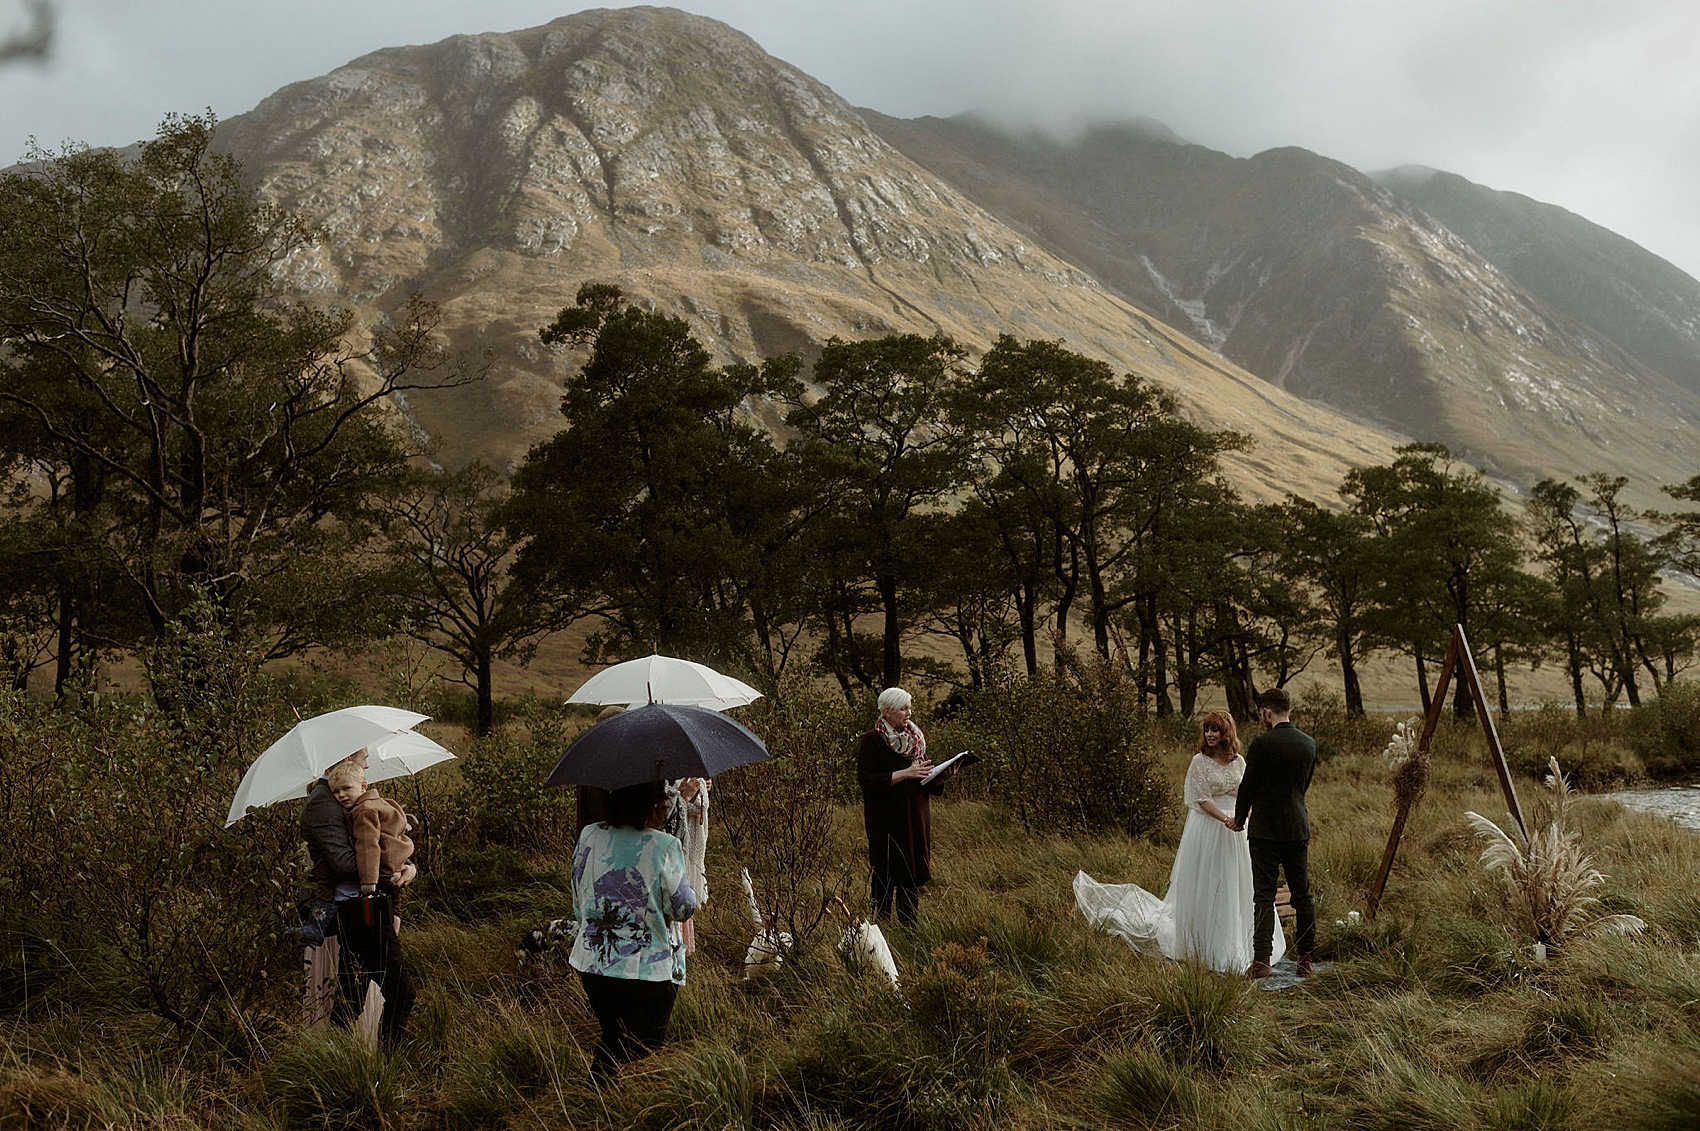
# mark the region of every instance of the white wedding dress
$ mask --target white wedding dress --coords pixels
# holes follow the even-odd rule
[[[1080,871],[1073,882],[1077,904],[1089,922],[1127,940],[1136,950],[1179,960],[1195,960],[1223,973],[1242,974],[1252,961],[1253,914],[1251,869],[1246,834],[1232,831],[1199,808],[1199,800],[1208,798],[1223,812],[1234,814],[1237,788],[1244,773],[1245,761],[1239,756],[1225,766],[1205,754],[1195,754],[1188,770],[1185,787],[1188,815],[1174,861],[1167,894],[1162,900],[1135,884],[1101,884]],[[1278,961],[1285,953],[1284,935],[1277,915],[1270,963]]]

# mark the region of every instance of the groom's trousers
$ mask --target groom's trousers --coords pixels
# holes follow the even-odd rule
[[[1248,838],[1253,888],[1253,960],[1268,963],[1272,952],[1275,921],[1274,902],[1281,872],[1285,872],[1293,909],[1296,915],[1295,936],[1290,952],[1297,956],[1307,956],[1314,950],[1316,933],[1314,903],[1308,877],[1308,840],[1297,841]]]

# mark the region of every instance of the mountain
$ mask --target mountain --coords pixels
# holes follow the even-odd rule
[[[684,317],[722,360],[746,360],[894,331],[946,332],[977,352],[1001,334],[1050,339],[1166,385],[1198,423],[1250,433],[1258,445],[1229,469],[1249,495],[1330,497],[1348,467],[1383,461],[1402,437],[1446,440],[1492,471],[1520,480],[1606,469],[1657,483],[1685,477],[1700,440],[1700,398],[1499,266],[1406,197],[1342,165],[1296,149],[1240,160],[1184,143],[1152,123],[1099,131],[1068,143],[1001,133],[969,120],[901,122],[859,110],[726,25],[666,8],[582,11],[538,28],[377,51],[319,78],[288,86],[220,128],[220,142],[240,159],[264,195],[320,224],[326,240],[286,268],[297,290],[380,317],[419,291],[441,304],[452,345],[491,357],[491,378],[467,390],[414,396],[406,409],[451,465],[480,454],[503,466],[559,427],[559,384],[575,362],[544,349],[536,334],[586,281],[616,282],[635,300]]]
[[[1630,243],[1559,209],[1473,186],[1451,175],[1388,174],[1382,184],[1338,162],[1298,149],[1274,149],[1243,160],[1192,145],[1150,125],[1101,127],[1070,140],[998,129],[974,118],[901,120],[870,113],[867,118],[888,141],[1035,242],[1089,271],[1116,294],[1193,334],[1229,360],[1309,400],[1416,438],[1443,441],[1487,470],[1519,481],[1604,470],[1631,476],[1642,492],[1691,475],[1700,435],[1700,283]]]
[[[417,290],[443,304],[448,334],[459,349],[492,351],[492,377],[470,391],[413,397],[408,409],[452,464],[479,453],[507,463],[559,427],[559,385],[571,362],[546,352],[535,335],[587,280],[617,282],[634,299],[689,319],[707,346],[725,360],[747,360],[793,349],[808,355],[831,335],[858,339],[891,331],[944,332],[979,350],[1001,333],[1056,340],[1167,385],[1200,423],[1254,434],[1259,447],[1234,467],[1238,480],[1257,498],[1292,489],[1328,494],[1349,466],[1386,459],[1393,437],[1302,403],[1115,296],[1088,272],[1040,248],[888,145],[836,94],[720,23],[662,8],[580,12],[535,29],[378,51],[320,78],[290,86],[220,126],[220,142],[241,159],[264,195],[315,220],[328,234],[320,249],[290,264],[288,277],[299,290],[380,315]]]
[[[1434,217],[1530,294],[1618,345],[1641,363],[1689,391],[1700,394],[1700,281],[1623,237],[1563,209],[1516,193],[1491,190],[1453,174],[1420,167],[1406,167],[1376,174],[1374,178]]]

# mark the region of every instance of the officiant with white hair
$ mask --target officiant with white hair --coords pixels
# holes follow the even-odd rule
[[[954,773],[954,766],[928,782],[934,767],[928,755],[925,735],[912,718],[913,698],[909,692],[895,687],[880,692],[873,728],[860,737],[857,748],[857,772],[864,808],[875,917],[884,920],[895,911],[899,923],[908,926],[915,922],[919,891],[930,879],[930,797],[942,792],[943,782]]]

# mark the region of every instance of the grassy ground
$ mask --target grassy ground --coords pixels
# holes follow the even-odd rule
[[[497,884],[470,877],[460,902],[414,918],[403,935],[423,989],[409,1040],[396,1055],[366,1054],[339,1032],[280,1024],[258,1035],[259,1054],[241,1059],[176,1047],[124,1006],[0,1021],[0,1127],[367,1127],[1193,1128],[1679,1128],[1700,1122],[1700,880],[1692,866],[1694,837],[1662,821],[1586,800],[1578,808],[1585,844],[1608,877],[1606,908],[1642,916],[1647,934],[1584,939],[1537,963],[1529,942],[1500,925],[1498,887],[1482,870],[1462,812],[1504,815],[1499,788],[1473,738],[1442,736],[1429,792],[1411,820],[1378,919],[1350,924],[1382,855],[1392,807],[1377,735],[1369,726],[1355,743],[1341,739],[1311,789],[1322,972],[1280,993],[1139,954],[1088,927],[1071,904],[1074,871],[1163,891],[1179,821],[1148,843],[1113,836],[1029,838],[991,801],[947,801],[935,807],[935,873],[915,928],[888,932],[904,976],[902,997],[839,963],[826,930],[799,962],[747,983],[739,966],[750,931],[725,843],[710,858],[713,899],[698,928],[702,945],[674,1016],[673,1043],[600,1093],[587,1080],[594,1025],[566,968],[521,974],[511,948],[520,929],[568,908],[559,861],[532,861]],[[836,833],[854,856],[859,814],[842,810]],[[1538,813],[1539,785],[1519,783],[1525,811]],[[1185,757],[1178,746],[1165,764],[1177,787]]]

